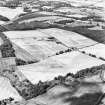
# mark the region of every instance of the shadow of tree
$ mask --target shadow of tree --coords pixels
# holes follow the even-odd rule
[[[94,94],[88,93],[83,95],[79,97],[70,97],[64,100],[64,102],[68,103],[69,101],[70,103],[70,105],[95,105],[95,104],[98,100],[100,97],[101,96],[104,94],[100,92],[98,93],[92,93]]]
[[[67,91],[63,92],[56,96],[56,98],[62,98],[62,100],[64,103],[68,103],[68,105],[95,105],[96,104],[98,100],[103,94],[100,87],[99,87],[98,83],[92,82],[82,82],[82,83],[74,85],[75,86],[69,86],[65,85],[66,88],[69,88],[69,91]],[[83,88],[83,93],[82,91]],[[81,88],[81,92],[80,90]],[[79,94],[81,95],[78,95]]]

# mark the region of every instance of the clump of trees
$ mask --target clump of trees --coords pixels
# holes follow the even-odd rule
[[[8,38],[2,33],[0,33],[0,37],[2,38],[3,42],[3,43],[0,47],[1,53],[3,58],[10,57],[15,57],[15,51],[12,45],[12,44]]]
[[[89,53],[89,56],[97,58],[96,57],[96,55],[92,54]]]
[[[1,50],[2,56],[3,58],[10,57],[15,57],[15,50],[12,48],[8,50],[7,49],[3,49]]]
[[[10,97],[8,99],[0,100],[0,105],[7,105],[11,103],[13,100],[14,102],[14,98]]]
[[[105,65],[103,64],[104,65],[97,66],[91,67],[93,68],[88,68],[81,70],[76,73],[74,77],[77,78],[84,78],[86,76],[96,74],[101,70],[105,70]]]
[[[80,51],[84,54],[86,54],[86,52],[84,51]]]
[[[73,23],[75,21],[73,20],[58,20],[60,21],[55,21],[55,23],[60,24],[66,25],[66,23]]]
[[[96,58],[96,55],[89,53],[88,55],[92,57]],[[81,53],[86,54],[88,54],[84,51],[81,51]]]
[[[69,73],[64,76],[58,75],[60,76],[55,77],[52,81],[44,81],[46,82],[38,81],[40,82],[36,84],[32,84],[29,80],[26,79],[22,81],[14,82],[14,84],[12,84],[16,89],[21,96],[25,99],[28,100],[42,94],[46,93],[48,90],[49,89],[56,85],[60,84],[65,83],[67,78],[70,79],[67,77],[70,77],[74,79],[74,81],[77,81],[77,82],[73,82],[73,84],[78,83],[78,78],[84,78],[85,76],[96,75],[98,73],[99,73],[100,70],[105,70],[105,66],[104,64],[99,66],[93,66],[95,67],[83,69],[79,71],[75,74],[71,73]]]
[[[27,63],[27,62],[19,58],[16,58],[15,61],[17,66],[24,65],[28,64]]]
[[[75,74],[71,73],[68,73],[64,76],[59,75],[59,76],[54,78],[54,80],[59,80],[60,82],[64,82],[67,77],[71,76],[71,77],[76,79],[79,78],[85,78],[83,77],[88,76],[96,74],[100,71],[103,70],[105,70],[105,64],[103,64],[99,66],[94,66],[90,68],[83,69],[79,71]]]
[[[27,79],[23,81],[19,83],[18,82],[18,86],[14,85],[14,86],[18,92],[24,99],[28,100],[32,98],[42,94],[46,92],[49,87],[51,86],[51,82],[49,82],[45,81],[47,82],[41,82],[40,80],[38,84],[33,84],[28,80]]]
[[[54,78],[54,80],[58,80],[60,82],[64,82],[66,78],[70,76],[70,77],[74,78],[76,76],[72,73],[68,73],[64,76],[62,76],[60,75]]]
[[[98,58],[102,60],[105,61],[105,58],[101,57]]]
[[[17,58],[15,59],[16,65],[17,66],[25,65],[28,64],[37,63],[39,61],[25,61],[19,58]]]
[[[60,82],[64,82],[65,81],[65,77],[60,75],[59,76],[54,78],[54,80],[59,80]]]
[[[74,47],[71,48],[69,48],[63,51],[63,50],[60,51],[55,54],[58,55],[69,52],[76,50],[78,49]]]
[[[83,77],[96,74],[101,70],[105,70],[105,64],[103,64],[99,66],[94,66],[90,68],[83,69],[79,71],[75,74],[71,73],[68,73],[64,76],[59,75],[59,76],[54,78],[54,80],[58,80],[62,82],[65,81],[66,78],[70,76],[73,78],[77,79],[78,78],[85,78]]]
[[[66,77],[70,76],[74,78],[76,76],[72,73],[67,73],[65,77]]]

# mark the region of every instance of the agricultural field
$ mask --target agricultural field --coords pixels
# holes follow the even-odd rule
[[[105,105],[101,103],[104,94],[105,98],[105,71],[104,73],[105,67],[105,5],[104,7],[105,1],[103,0],[51,0],[21,0],[21,3],[13,7],[9,6],[5,7],[0,7],[0,36],[4,38],[3,42],[1,41],[0,49],[3,49],[2,53],[3,57],[0,62],[4,62],[5,58],[8,63],[10,71],[3,74],[8,78],[0,77],[0,102],[5,99],[11,97],[15,99],[17,102],[9,105]],[[15,57],[10,61],[8,57]],[[2,72],[8,71],[6,67]],[[9,78],[10,80],[6,79]]]
[[[105,45],[103,44],[97,44],[95,45],[81,49],[79,50],[84,51],[87,53],[90,53],[96,55],[97,57],[101,57],[105,58]]]
[[[22,13],[24,13],[21,7],[15,8],[17,9],[12,9],[5,7],[0,7],[0,15],[4,16],[10,19],[10,20],[14,18],[18,15]]]
[[[9,97],[13,97],[15,100],[16,101],[21,101],[22,99],[22,98],[18,93],[11,85],[8,79],[4,77],[0,76],[0,100],[5,99]]]
[[[56,56],[51,57],[47,59],[40,61],[39,63],[33,64],[22,66],[18,66],[18,69],[33,83],[37,83],[39,80],[44,81],[51,80],[55,77],[59,75],[65,75],[70,72],[70,73],[74,73],[74,74],[78,71],[82,69],[89,68],[93,66],[104,64],[105,62],[101,60],[94,58],[90,57],[87,55],[81,53],[77,51],[75,51],[73,52],[67,53]]]
[[[36,105],[38,104],[41,105],[47,105],[45,104],[52,105],[73,105],[71,104],[76,105],[76,104],[79,105],[77,104],[81,105],[85,104],[89,105],[93,105],[93,104],[97,103],[97,99],[99,99],[99,97],[100,97],[102,93],[101,94],[101,89],[99,85],[97,84],[99,83],[95,84],[91,84],[93,83],[89,84],[88,82],[86,83],[81,83],[79,86],[79,83],[74,83],[77,84],[73,86],[75,87],[69,86],[61,86],[63,85],[56,86],[51,89],[47,91],[48,92],[42,95],[37,97],[30,100],[29,100],[27,105],[34,104],[36,103]]]
[[[105,30],[100,30],[92,29],[94,30],[83,27],[78,27],[80,26],[75,27],[67,26],[69,27],[61,28],[69,31],[72,31],[80,34],[86,37],[91,39],[100,43],[104,43],[105,44],[104,40],[105,42]]]
[[[4,24],[5,22],[4,21],[0,21],[0,25]]]
[[[15,31],[5,32],[6,36],[16,45],[18,46],[15,48],[20,50],[18,51],[25,53],[27,58],[28,54],[32,59],[32,60],[34,59],[35,60],[39,60],[47,58],[47,57],[52,55],[59,51],[67,49],[67,47],[66,47],[60,43],[57,39],[49,35],[47,35],[43,33],[36,30],[34,32],[34,30],[32,31]]]
[[[65,44],[66,46],[71,47],[75,47],[80,48],[93,45],[97,43],[96,41],[90,39],[85,37],[80,34],[70,31],[63,30],[63,29],[52,28],[50,29],[45,29],[39,30],[39,31],[44,33],[48,35],[50,35],[56,38]]]

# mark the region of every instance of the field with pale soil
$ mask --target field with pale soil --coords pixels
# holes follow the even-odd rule
[[[59,41],[55,38],[50,35],[48,35],[36,30],[32,30],[34,31],[15,31],[5,32],[5,35],[15,44],[21,48],[21,53],[23,48],[23,53],[27,52],[26,53],[27,57],[29,53],[30,58],[31,57],[33,56],[33,59],[37,59],[38,60],[47,58],[47,57],[52,55],[59,51],[67,49],[67,47],[66,47],[60,43],[58,44]]]
[[[44,81],[51,80],[55,77],[59,75],[65,75],[70,72],[70,73],[74,73],[74,74],[78,71],[82,69],[88,68],[99,65],[104,64],[105,62],[101,60],[94,58],[90,57],[87,55],[82,54],[79,52],[75,52],[77,51],[63,54],[56,56],[51,57],[45,60],[40,61],[39,63],[26,65],[24,66],[18,66],[18,69],[33,83],[38,83],[39,80]]]
[[[88,47],[81,49],[79,50],[84,51],[87,53],[90,53],[96,55],[97,57],[101,57],[105,58],[105,45],[103,44],[96,44],[96,45]]]
[[[66,46],[71,47],[73,46],[74,47],[80,48],[93,45],[97,43],[97,42],[92,40],[77,33],[70,31],[68,31],[60,29],[54,28],[50,28],[52,29],[40,29],[40,32],[43,32],[45,34],[50,35],[56,38],[65,44]]]

